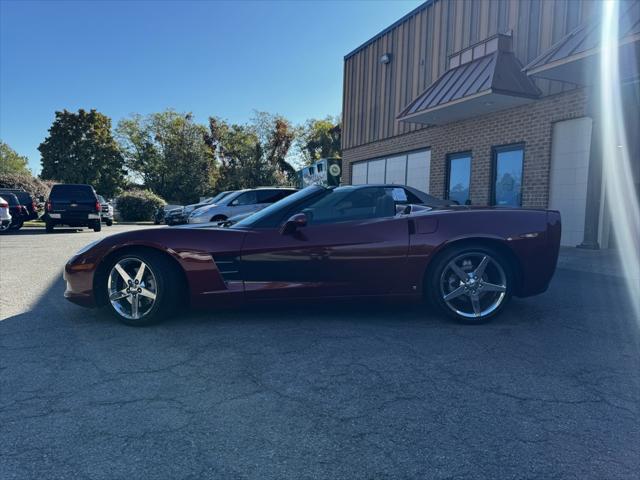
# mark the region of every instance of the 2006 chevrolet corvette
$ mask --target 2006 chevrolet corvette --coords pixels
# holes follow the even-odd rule
[[[546,290],[556,268],[561,232],[560,215],[558,211],[462,206],[451,205],[408,187],[393,185],[363,185],[332,188],[317,186],[308,187],[230,226],[199,225],[131,231],[110,236],[87,246],[70,259],[65,268],[66,298],[82,306],[106,306],[123,322],[132,325],[148,325],[173,313],[181,306],[204,307],[231,306],[254,301],[349,297],[394,297],[407,300],[427,299],[431,304],[462,322],[482,323],[501,312],[512,296],[524,297],[539,294]]]

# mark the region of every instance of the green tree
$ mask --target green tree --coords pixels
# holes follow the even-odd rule
[[[56,112],[54,121],[49,131],[49,136],[37,147],[41,154],[42,170],[40,176],[44,179],[53,179],[68,183],[81,183],[93,185],[97,192],[106,196],[113,196],[123,184],[125,177],[124,160],[111,131],[111,119],[93,109],[87,112],[81,108],[77,113],[66,111]]]
[[[164,198],[184,202],[196,201],[201,196],[211,193],[212,186],[215,182],[217,171],[213,154],[205,141],[206,128],[195,123],[191,113],[183,114],[170,110],[145,116],[137,115],[119,122],[116,132],[130,172],[141,180],[143,184]]]
[[[295,170],[287,160],[290,149],[295,137],[295,132],[290,123],[282,117],[258,111],[249,125],[230,124],[218,118],[210,117],[209,122],[209,131],[206,137],[206,142],[213,154],[220,163],[218,190],[248,188],[275,185],[291,185],[295,180]]]
[[[0,142],[0,174],[22,174],[31,175],[31,172],[28,167],[28,158],[20,155],[7,144],[1,141]]]
[[[304,164],[310,164],[321,158],[341,158],[341,122],[339,117],[333,117],[329,116],[324,119],[310,119],[297,129],[297,145]]]

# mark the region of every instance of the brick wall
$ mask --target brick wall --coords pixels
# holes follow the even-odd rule
[[[547,97],[529,104],[504,111],[449,124],[425,129],[348,149],[343,151],[343,183],[350,184],[351,168],[350,163],[425,148],[431,148],[431,164],[430,193],[441,198],[445,193],[446,155],[450,153],[472,151],[471,186],[470,190],[472,205],[483,205],[489,203],[491,191],[492,147],[517,143],[525,143],[522,198],[523,206],[546,208],[548,203],[552,129],[554,122],[586,116],[587,101],[585,90],[582,89]]]

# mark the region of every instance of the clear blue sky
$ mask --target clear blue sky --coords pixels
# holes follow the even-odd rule
[[[420,4],[423,0],[367,1],[275,1],[248,2],[184,1],[28,1],[0,0],[0,138],[21,154],[29,157],[31,170],[40,171],[38,145],[45,137],[57,110],[97,109],[111,117],[113,124],[132,113],[146,114],[170,108],[193,112],[197,121],[205,123],[209,115],[220,116],[234,122],[248,121],[255,110],[281,114],[295,122],[341,113],[343,56]]]

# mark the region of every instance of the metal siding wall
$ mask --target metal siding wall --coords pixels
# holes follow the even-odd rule
[[[449,0],[436,0],[425,8],[357,52],[345,61],[343,112],[344,126],[343,145],[345,149],[426,128],[422,125],[397,122],[395,117],[408,103],[446,71],[449,55],[491,35],[512,30],[514,50],[521,62],[525,63],[535,57],[576,27],[588,15],[595,15],[596,5],[586,5],[590,0]],[[545,96],[574,88],[560,82],[536,81]],[[379,64],[379,57],[385,53],[391,54],[391,62],[386,65]]]

